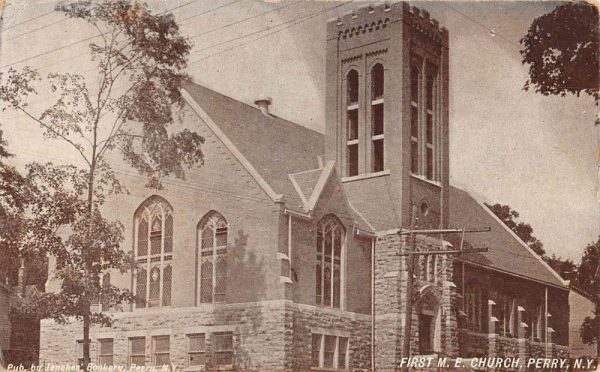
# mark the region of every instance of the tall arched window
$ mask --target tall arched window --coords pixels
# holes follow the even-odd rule
[[[482,319],[483,299],[481,287],[476,283],[472,282],[467,285],[466,289],[465,306],[465,312],[467,316],[467,329],[477,332],[481,332],[483,330],[482,323]]]
[[[347,150],[347,176],[353,176],[358,175],[359,135],[359,115],[358,111],[359,107],[358,101],[359,93],[359,76],[357,70],[350,70],[347,75],[346,80],[346,84],[347,124],[347,144],[346,142]]]
[[[317,229],[317,245],[316,268],[316,304],[336,308],[341,308],[341,292],[343,284],[341,279],[343,264],[343,243],[345,235],[345,231],[340,221],[333,215],[327,215],[320,220]]]
[[[209,303],[224,302],[226,294],[227,266],[226,258],[228,239],[228,227],[227,222],[223,216],[218,213],[213,211],[204,216],[198,225],[198,235],[200,258],[200,292],[199,297],[201,303]]]
[[[378,63],[371,69],[371,105],[372,157],[372,172],[379,172],[384,170],[384,68],[382,64]]]
[[[164,199],[157,197],[151,197],[140,206],[135,216],[136,235],[135,244],[135,255],[138,266],[135,278],[136,308],[148,307],[171,306],[172,261],[173,251],[173,221],[172,208]]]

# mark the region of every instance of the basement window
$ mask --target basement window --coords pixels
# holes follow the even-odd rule
[[[341,369],[339,370],[348,369],[349,342],[347,337],[320,334],[316,333],[312,333],[311,338],[311,366],[314,368]]]

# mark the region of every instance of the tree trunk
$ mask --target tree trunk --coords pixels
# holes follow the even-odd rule
[[[596,323],[596,349],[597,359],[600,366],[600,288],[597,295],[595,321],[596,319],[595,325]]]
[[[90,362],[90,345],[89,334],[91,322],[90,316],[91,312],[91,304],[88,294],[87,292],[83,304],[84,309],[82,309],[84,313],[83,318],[83,335],[84,339],[83,348],[84,367],[86,371]],[[88,190],[87,201],[89,225],[89,231],[86,238],[91,239],[93,208],[93,188],[95,176],[96,158],[96,133],[94,130],[94,143],[90,168],[88,179]],[[82,252],[85,268],[85,274],[84,281],[86,281],[86,287],[91,289],[92,279],[92,261],[94,258],[84,252]]]
[[[87,314],[83,316],[83,370],[87,370],[88,366],[90,363],[90,339],[89,335],[90,331],[90,316]]]

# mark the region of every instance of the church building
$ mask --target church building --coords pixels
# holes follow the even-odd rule
[[[115,322],[111,328],[96,327],[91,330],[91,354],[93,363],[112,365],[162,365],[169,362],[187,370],[214,369],[375,369],[400,367],[405,343],[410,343],[410,356],[466,357],[487,356],[527,357],[568,355],[569,324],[568,287],[550,267],[513,233],[476,197],[449,184],[449,33],[423,10],[401,3],[362,7],[328,22],[326,40],[326,122],[324,135],[269,113],[270,97],[258,97],[253,107],[191,82],[182,89],[186,104],[180,125],[203,135],[205,163],[187,172],[185,180],[166,179],[163,191],[144,188],[146,180],[131,169],[118,172],[131,194],[114,196],[107,204],[106,217],[125,225],[123,249],[133,252],[139,268],[126,274],[112,273],[106,280],[135,292],[139,300],[120,311],[111,310]],[[79,363],[82,357],[82,327],[77,321],[63,326],[46,319],[41,324],[40,363]],[[489,232],[466,234],[426,232],[452,228],[491,228]],[[407,302],[408,262],[413,261],[411,302]],[[463,247],[488,248],[487,252],[457,253]],[[406,313],[410,313],[410,338],[405,337]],[[59,284],[51,279],[46,290],[56,290]],[[406,232],[417,229],[413,240]]]

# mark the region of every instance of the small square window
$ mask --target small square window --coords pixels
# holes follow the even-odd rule
[[[418,108],[413,106],[411,106],[411,136],[418,139],[419,135],[418,114]]]
[[[334,359],[336,343],[336,337],[327,335],[326,337],[325,335],[325,340],[324,359],[323,366],[327,368],[333,368],[334,366]]]
[[[418,143],[415,141],[411,141],[411,172],[414,174],[418,174],[419,163],[418,158]]]
[[[347,364],[348,342],[348,338],[346,337],[339,337],[338,354],[338,368],[341,369],[348,369]]]
[[[233,366],[233,332],[220,332],[218,333],[214,333],[214,338],[215,344],[214,348],[215,352],[215,366]]]
[[[433,178],[433,170],[434,166],[433,161],[433,149],[429,148],[427,148],[427,173],[426,175],[428,179],[432,180]]]
[[[189,334],[188,337],[188,366],[196,366],[205,365],[206,361],[206,357],[205,334]]]
[[[317,368],[340,369],[348,369],[349,349],[349,341],[347,337],[329,335],[325,335],[313,333],[311,336],[311,366]]]
[[[170,336],[156,336],[152,338],[153,342],[153,355],[154,365],[157,366],[167,365],[170,364]]]
[[[110,339],[99,339],[98,342],[99,347],[98,362],[99,365],[105,365],[109,366],[113,365],[113,359],[114,343],[112,338]]]
[[[434,132],[433,119],[433,115],[429,113],[427,115],[427,122],[426,135],[427,143],[431,145],[433,144],[433,136]]]
[[[137,337],[135,338],[129,338],[129,365],[144,366],[145,364],[145,337]]]
[[[315,367],[319,367],[320,365],[320,359],[321,341],[322,335],[313,333],[312,335],[311,348],[311,352],[312,358],[311,356],[312,363],[311,361],[311,366]]]
[[[377,140],[373,141],[373,172],[379,172],[384,170],[384,139],[379,139],[381,140]]]
[[[349,110],[347,113],[347,139],[349,140],[353,140],[358,139],[358,110],[354,109],[355,110]]]
[[[347,152],[348,150],[347,158],[348,175],[349,177],[358,175],[358,144],[347,145]]]
[[[384,134],[384,104],[379,104],[372,106],[372,133],[374,136]]]

